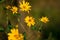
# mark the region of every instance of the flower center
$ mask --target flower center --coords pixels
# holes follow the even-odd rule
[[[17,40],[19,36],[18,35],[14,35],[14,36]]]
[[[13,9],[14,13],[16,10],[17,9]]]
[[[23,6],[24,9],[26,9],[26,6]]]
[[[29,19],[29,22],[31,22],[31,19]]]

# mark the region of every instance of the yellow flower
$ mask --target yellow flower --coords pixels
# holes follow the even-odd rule
[[[40,19],[39,20],[45,23],[49,22],[49,19],[47,17],[43,17]]]
[[[25,19],[25,23],[27,23],[27,26],[32,27],[30,26],[35,24],[34,19],[35,18],[27,16]]]
[[[14,13],[12,14],[17,13],[18,9],[16,6],[13,6],[11,10],[11,11]]]
[[[29,2],[25,2],[25,0],[21,1],[23,2],[19,2],[20,5],[18,6],[22,9],[19,10],[24,11],[25,11],[29,13],[29,10],[31,10],[31,5],[30,7]]]
[[[12,7],[9,5],[5,7],[7,8],[5,9],[10,9]]]
[[[24,36],[21,34],[19,34],[18,29],[11,29],[11,33],[8,33],[8,40],[24,40]]]

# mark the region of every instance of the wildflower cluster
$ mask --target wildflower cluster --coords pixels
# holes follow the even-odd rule
[[[29,5],[29,2],[25,2],[25,0],[22,0],[22,2],[19,2],[19,8],[15,6],[12,6],[12,7],[8,5],[6,8],[11,10],[13,14],[18,13],[18,9],[19,9],[24,12],[25,11],[29,13],[29,12],[31,9],[31,5]],[[35,25],[35,18],[34,18],[31,16],[26,16],[24,20],[25,23],[27,23],[27,26],[30,27],[33,25]],[[41,21],[45,23],[49,22],[49,19],[47,17],[43,17],[38,20]]]
[[[25,2],[25,0],[21,1],[23,2],[19,2],[19,7],[13,6],[12,7],[8,5],[6,8],[6,9],[10,10],[14,15],[16,13],[17,15],[19,9],[20,11],[29,13],[30,10],[31,12],[31,4],[30,6],[29,2]],[[24,38],[23,34],[19,34],[18,29],[13,28],[12,30],[11,28],[11,33],[8,33],[8,40],[24,40]],[[30,29],[31,25],[32,26],[36,25],[35,18],[33,18],[33,17],[29,15],[24,18],[24,21]],[[50,22],[49,21],[48,17],[41,16],[43,17],[38,19],[40,20],[39,21],[43,22],[44,23]],[[18,25],[16,25],[16,28],[18,28]]]

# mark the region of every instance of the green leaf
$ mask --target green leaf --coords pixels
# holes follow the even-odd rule
[[[8,25],[5,31],[6,33],[10,32],[10,29],[12,29],[12,25]]]
[[[6,33],[10,32],[10,29],[7,27],[5,31]]]
[[[34,26],[31,27],[32,30],[36,30],[36,27]]]
[[[11,29],[13,27],[10,25],[8,25],[9,29]]]
[[[0,32],[3,32],[4,30],[4,29],[1,25],[0,27]]]
[[[23,33],[24,37],[24,40],[26,40],[26,32]]]
[[[20,16],[22,14],[16,13],[14,13],[13,16]]]
[[[17,15],[19,16],[22,15],[18,13]]]

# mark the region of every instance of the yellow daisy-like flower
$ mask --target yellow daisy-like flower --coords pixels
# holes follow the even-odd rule
[[[32,27],[30,26],[35,24],[34,19],[35,18],[27,16],[25,19],[25,23],[27,23],[27,26]]]
[[[11,29],[11,33],[8,33],[8,40],[24,40],[24,36],[21,34],[19,34],[18,29]]]
[[[29,14],[29,10],[31,10],[31,5],[30,7],[29,2],[25,2],[25,0],[21,1],[23,2],[19,2],[20,5],[19,6],[21,11],[27,11]]]
[[[49,22],[49,19],[47,17],[43,17],[40,19],[39,20],[45,23]]]
[[[5,9],[10,9],[12,7],[9,5],[5,7],[7,8]]]
[[[18,9],[16,6],[13,6],[11,10],[11,11],[14,13],[12,14],[17,13]]]

